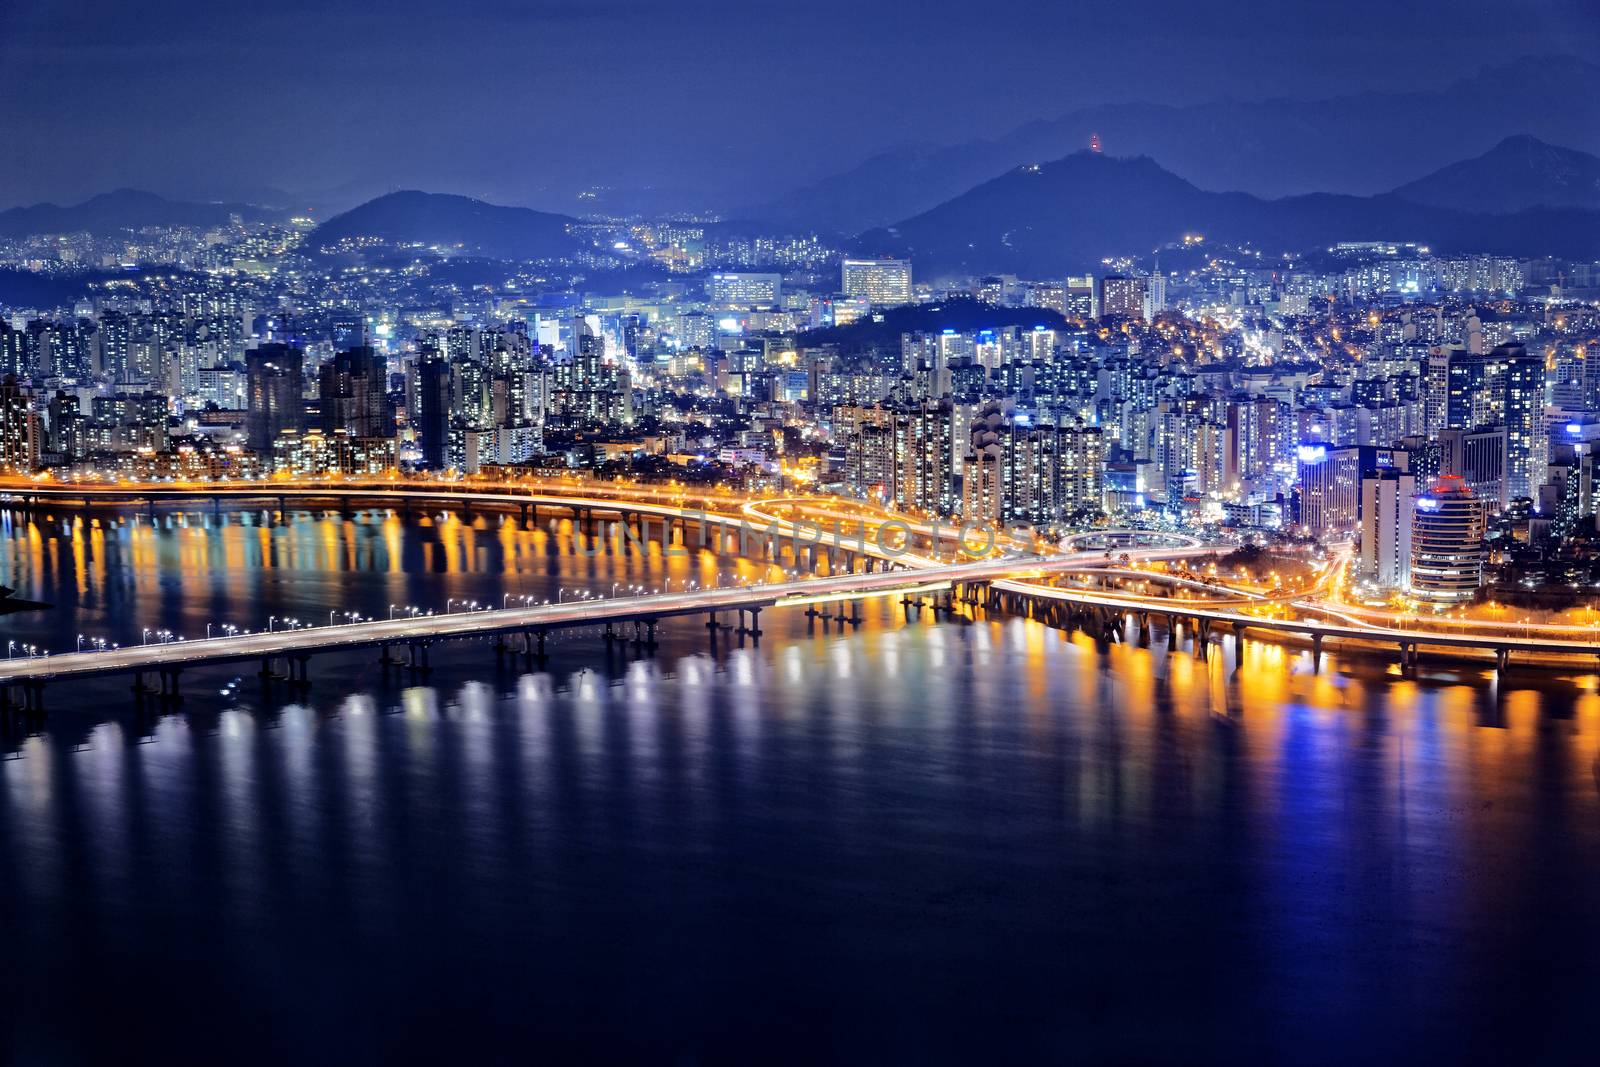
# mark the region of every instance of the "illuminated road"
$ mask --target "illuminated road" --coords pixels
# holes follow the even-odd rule
[[[957,525],[899,515],[874,506],[830,497],[761,498],[690,489],[590,483],[534,492],[517,485],[420,482],[257,483],[201,485],[63,485],[0,482],[0,493],[30,506],[50,500],[62,503],[196,499],[326,501],[389,507],[417,504],[566,510],[576,519],[595,513],[648,517],[728,534],[744,530],[901,569],[863,574],[832,574],[765,586],[709,590],[327,627],[7,661],[0,665],[0,681],[145,669],[219,660],[293,655],[365,645],[411,642],[760,607],[807,597],[855,597],[904,592],[927,583],[988,582],[997,590],[1041,602],[1061,602],[1104,610],[1170,616],[1221,628],[1262,633],[1387,645],[1413,661],[1418,648],[1496,653],[1502,666],[1511,652],[1595,656],[1600,652],[1600,634],[1587,627],[1534,627],[1517,636],[1450,623],[1438,626],[1370,616],[1296,593],[1266,594],[1185,579],[1178,575],[1128,570],[1123,563],[1173,561],[1222,550],[1184,534],[1101,530],[1069,536],[1055,554],[1034,554],[1039,545],[1002,535],[983,560],[957,562],[982,550],[976,532],[957,550]],[[1117,578],[1161,581],[1233,600],[1162,597],[1042,584],[1040,578],[1092,570]],[[1246,599],[1309,614],[1291,619],[1239,609]],[[1323,587],[1348,559],[1348,548],[1341,545],[1313,587]],[[927,542],[929,548],[901,546],[907,534]],[[1092,543],[1094,550],[1068,551]]]
[[[0,683],[122,672],[150,671],[244,659],[266,659],[389,644],[397,645],[516,632],[534,632],[615,622],[652,621],[669,617],[802,604],[822,600],[934,591],[959,583],[988,582],[1020,571],[1037,575],[1104,566],[1103,555],[1074,555],[1032,560],[990,560],[868,573],[806,578],[781,583],[580,601],[523,608],[498,609],[257,633],[0,661]],[[1193,550],[1150,550],[1152,559]]]
[[[1208,607],[1204,601],[1132,597],[1103,592],[1046,586],[1006,577],[992,583],[995,589],[1039,600],[1056,600],[1107,611],[1165,615],[1240,632],[1250,631],[1286,634],[1319,642],[1325,639],[1379,643],[1400,649],[1403,657],[1413,655],[1419,647],[1494,652],[1503,667],[1507,654],[1514,652],[1600,657],[1600,640],[1551,639],[1546,637],[1451,633],[1403,627],[1332,623],[1308,618],[1278,618],[1229,609],[1223,606]]]

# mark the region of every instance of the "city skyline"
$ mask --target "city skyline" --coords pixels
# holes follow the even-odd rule
[[[926,3],[598,0],[109,4],[21,0],[0,21],[0,782],[1,1062],[1208,1063],[1583,1063],[1600,966],[1600,17],[1587,0],[1469,4]]]

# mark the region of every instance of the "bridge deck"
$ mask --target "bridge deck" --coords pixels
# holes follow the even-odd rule
[[[764,607],[785,601],[796,602],[814,598],[882,595],[965,581],[984,581],[1023,569],[1049,570],[1084,565],[1084,561],[1065,558],[1021,565],[1016,559],[810,578],[762,585],[616,598],[315,627],[71,653],[0,661],[0,683],[190,666],[240,660],[330,652],[366,646],[464,638],[508,632],[546,630],[632,620],[648,621],[675,616]]]
[[[1114,611],[1173,615],[1227,626],[1344,640],[1358,640],[1396,646],[1404,645],[1461,648],[1488,651],[1514,651],[1600,656],[1600,641],[1584,641],[1508,635],[1453,634],[1436,631],[1365,627],[1303,619],[1281,619],[1201,606],[1199,601],[1168,602],[1113,596],[1102,593],[1044,586],[1002,578],[994,583],[995,588],[1032,598],[1063,601]]]

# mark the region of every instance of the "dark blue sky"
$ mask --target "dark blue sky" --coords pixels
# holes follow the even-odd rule
[[[1145,99],[1184,104],[1222,97],[1319,96],[1359,91],[1438,87],[1483,65],[1530,53],[1573,53],[1600,60],[1600,17],[1590,0],[1431,0],[1302,4],[1289,0],[1080,2],[652,0],[386,2],[207,0],[0,0],[0,206],[46,199],[69,201],[124,184],[190,196],[239,196],[265,186],[305,193],[336,188],[420,187],[574,209],[573,193],[587,183],[715,190],[791,185],[843,169],[881,146],[918,139],[944,143],[1003,133],[1024,122],[1100,102]]]

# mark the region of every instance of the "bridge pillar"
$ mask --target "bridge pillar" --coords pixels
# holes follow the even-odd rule
[[[637,648],[653,649],[657,646],[656,637],[656,621],[652,619],[634,619],[633,624],[633,642]]]
[[[429,663],[429,649],[432,641],[424,640],[412,640],[407,642],[409,661],[408,666],[411,671],[421,673],[427,673],[431,671]]]
[[[758,642],[762,632],[759,626],[759,615],[762,608],[755,607],[747,609],[739,608],[740,624],[737,631],[740,636],[750,636],[753,640]],[[745,624],[744,617],[748,612],[749,622]]]
[[[1496,650],[1497,671],[1503,672],[1509,667],[1509,656],[1510,652],[1509,648],[1501,648]]]

